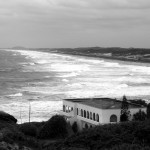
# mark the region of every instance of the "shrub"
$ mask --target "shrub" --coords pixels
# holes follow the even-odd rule
[[[17,119],[11,115],[2,111],[0,111],[0,121],[4,121],[12,123],[17,123]]]
[[[40,132],[39,135],[40,138],[45,138],[43,139],[50,138],[65,137],[67,134],[67,123],[64,117],[59,115],[56,115],[54,116],[49,120],[48,121],[43,127]]]
[[[67,130],[67,136],[71,136],[75,133],[74,132],[71,125],[70,126],[70,122],[67,122],[67,128],[66,126]]]
[[[37,129],[36,126],[31,123],[25,123],[20,126],[20,131],[24,133],[26,135],[27,135],[31,136],[36,137],[37,133]]]
[[[147,121],[137,121],[125,122],[117,124],[111,124],[96,126],[96,127],[85,130],[65,139],[64,144],[66,146],[73,147],[71,146],[80,147],[78,146],[83,147],[88,149],[101,150],[110,149],[115,147],[117,149],[111,149],[114,150],[120,150],[127,147],[127,146],[123,145],[126,144],[130,147],[129,149],[133,150],[134,148],[135,147],[139,148],[143,148],[140,150],[148,150],[147,147],[149,147],[150,149],[150,120],[145,120]],[[120,147],[117,146],[120,145]]]
[[[72,126],[72,129],[75,134],[76,132],[77,134],[78,130],[77,122],[74,122]]]
[[[136,100],[129,100],[130,102],[136,104],[141,105],[146,107],[147,105],[147,104],[144,100],[138,99]]]
[[[150,102],[147,106],[147,118],[150,119]]]
[[[18,140],[24,140],[24,134],[20,132],[19,131],[19,130],[6,127],[2,129],[1,128],[0,133],[1,133],[3,137],[3,141],[4,141],[11,144],[15,141]]]
[[[143,147],[137,144],[123,144],[121,145],[112,147],[114,148],[108,149],[104,149],[107,150],[149,150],[150,148],[150,147]]]
[[[142,112],[140,108],[139,112],[135,113],[133,116],[133,120],[136,121],[142,121],[146,120],[146,116],[147,117],[145,112],[143,110]]]

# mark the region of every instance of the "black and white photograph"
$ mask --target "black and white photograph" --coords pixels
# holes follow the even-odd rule
[[[0,150],[150,150],[150,0],[0,0]]]

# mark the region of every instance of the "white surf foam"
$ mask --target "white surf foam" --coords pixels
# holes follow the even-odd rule
[[[24,70],[34,72],[44,72],[44,79],[39,83],[32,83],[26,87],[24,87],[18,92],[28,91],[33,94],[27,94],[23,93],[23,96],[27,95],[28,97],[36,95],[40,97],[37,101],[41,100],[42,101],[53,100],[57,101],[63,99],[63,97],[67,98],[71,98],[76,97],[76,98],[85,97],[112,97],[116,98],[121,97],[125,94],[126,95],[132,97],[136,96],[148,98],[150,89],[149,82],[150,84],[149,74],[150,76],[150,67],[146,66],[125,64],[117,62],[113,62],[105,60],[103,61],[91,58],[86,58],[82,57],[78,58],[77,56],[67,56],[63,55],[32,51],[18,51],[29,58],[29,63],[34,63],[34,65],[28,64],[24,66]],[[37,108],[35,108],[36,112],[32,116],[38,120],[39,117],[44,118],[38,114],[36,117],[36,113],[41,113],[44,116],[50,112],[52,112],[52,107],[47,108],[43,103],[42,109],[44,111],[40,112],[41,107],[40,106],[41,102],[37,102]],[[48,74],[52,72],[55,74],[53,79],[49,79],[51,75]],[[11,96],[11,100],[15,100],[15,96],[13,99]],[[23,108],[25,113],[27,108]],[[47,75],[45,75],[45,72],[47,72]],[[131,85],[134,84],[134,86]]]
[[[62,79],[63,82],[68,82],[70,81],[66,79]]]
[[[19,97],[24,95],[21,93],[15,93],[17,94],[12,94],[7,96],[14,97]]]
[[[70,73],[66,73],[65,75],[61,75],[58,77],[66,78],[71,77],[75,77],[79,75],[80,74],[76,72],[72,72]]]

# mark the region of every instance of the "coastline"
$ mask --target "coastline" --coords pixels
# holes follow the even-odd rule
[[[32,50],[22,50],[23,53],[25,53],[23,51],[27,51],[28,53],[32,52],[32,57],[36,57],[36,52],[41,52],[46,54],[43,55],[39,57],[43,59],[47,58],[48,61],[51,61],[51,58],[48,57],[48,58],[45,56],[49,55],[51,55],[52,59],[56,54],[56,56],[59,56],[58,58],[62,58],[60,56],[65,57],[63,58],[68,58],[68,56],[73,56],[73,59],[75,63],[70,63],[71,70],[73,66],[74,65],[78,65],[76,64],[82,65],[82,57],[84,59],[86,59],[83,61],[85,65],[87,60],[93,60],[89,62],[93,62],[95,60],[99,60],[98,63],[93,63],[93,66],[97,65],[98,68],[101,67],[101,61],[103,65],[112,63],[113,64],[111,67],[112,71],[114,71],[115,70],[115,66],[119,65],[118,64],[122,66],[134,68],[134,67],[139,66],[139,72],[142,69],[142,72],[149,72],[149,71],[148,67],[145,67],[146,66],[150,65],[149,63],[145,64],[147,63],[129,61],[125,61],[114,59],[109,58],[105,59],[104,57],[92,56],[81,54],[83,55],[77,54],[72,54],[49,51],[39,50],[34,50],[35,53],[33,53]],[[135,93],[137,93],[136,96],[131,96],[126,93],[129,92],[124,90],[129,89],[130,87],[130,85],[129,84],[129,88],[126,86],[128,86],[128,82],[126,83],[120,83],[121,86],[118,86],[118,91],[114,92],[115,93],[120,93],[118,92],[122,90],[126,91],[120,96],[114,96],[114,98],[119,98],[120,100],[124,94],[130,99],[138,99],[149,100],[149,95],[148,91],[149,87],[147,86],[145,89],[144,97],[142,96],[138,96],[137,94],[139,93],[140,95],[142,92],[142,90],[138,90],[140,91]],[[47,114],[51,115],[54,112],[50,113],[45,113],[45,111],[44,107],[47,107],[51,109],[51,107],[47,104],[51,103],[49,104],[53,106],[52,103],[47,100],[46,101],[39,101],[38,100],[38,96],[35,100],[35,102],[32,102],[33,107],[32,108],[36,110],[39,108],[41,109],[41,114],[44,114],[44,118],[48,119],[47,118]],[[68,77],[64,76],[65,77],[61,77],[63,84],[63,89],[66,87],[64,86],[68,87],[69,91],[74,85],[77,89],[79,84],[72,84],[75,82],[71,82],[69,81],[70,79],[70,77]],[[88,84],[87,84],[91,91],[92,93],[94,90],[94,94],[98,94],[96,93],[98,90],[99,94],[101,90],[101,87],[100,90],[95,89],[100,85],[96,84],[97,83],[101,84],[101,80],[97,80],[94,82],[97,86],[96,85],[92,90],[92,85]],[[141,88],[139,87],[138,86],[139,82],[144,82],[147,84],[147,82],[149,82],[148,75],[147,76],[148,81],[144,81],[144,77],[137,77],[137,81],[134,82],[138,84],[134,88]],[[125,77],[125,79],[126,81],[129,76],[129,80],[133,80],[136,79],[136,75],[135,77],[127,72],[125,72],[127,77]],[[43,62],[43,63],[38,63],[38,62],[35,63],[35,67],[38,65],[39,65],[43,66],[41,67],[48,66],[43,64],[45,63],[40,59],[40,62],[42,62]],[[75,91],[73,94],[76,96],[86,94],[81,92],[81,94],[80,95],[80,91]],[[39,113],[38,117],[36,116],[31,116],[33,117],[33,121],[35,121],[35,119],[39,120],[41,117]],[[26,104],[25,106],[24,104],[23,110],[27,110],[28,106],[28,104]],[[11,112],[15,112],[15,116],[18,116],[18,113],[16,113],[16,109],[12,110],[11,108]],[[85,89],[88,90],[88,88],[86,89],[86,82],[85,84],[81,84],[81,85],[83,88],[81,90],[85,87]],[[18,100],[16,107],[17,108],[19,108],[20,104]],[[28,58],[31,62],[31,58],[23,55],[22,57]],[[15,97],[9,100],[12,101],[16,102],[15,99]],[[61,108],[61,103],[58,103],[59,108]],[[120,77],[120,81],[124,80],[124,78]],[[90,81],[88,79],[88,82],[93,82],[95,79],[94,79]],[[112,81],[108,79],[107,82],[111,83]],[[30,62],[28,66],[33,67],[34,67],[34,65],[32,65],[30,66]],[[22,100],[25,100],[25,98],[23,95]],[[61,100],[62,96],[58,97],[55,99],[60,98]],[[113,89],[117,88],[115,86],[111,88]],[[99,95],[95,97],[99,97],[102,95],[100,94]],[[39,97],[43,100],[43,96]],[[107,97],[112,97],[109,95],[107,95]],[[15,105],[11,104],[10,107]],[[106,69],[107,72],[110,69]],[[112,72],[110,72],[109,74],[110,76]],[[85,74],[85,78],[87,75],[89,74]],[[39,62],[39,58],[38,60],[34,59]],[[144,70],[143,67],[141,68],[141,66],[144,66]],[[79,59],[80,61],[75,61]],[[65,61],[69,59],[64,59]],[[21,99],[21,97],[19,98],[18,96],[18,99]],[[99,75],[98,78],[101,78]],[[15,53],[15,50],[11,50],[14,51]],[[94,76],[93,73],[92,76]],[[74,78],[75,77],[71,77],[72,78]],[[67,79],[65,78],[69,78],[69,79]],[[116,80],[118,80],[117,77]],[[81,79],[80,83],[82,81]],[[107,92],[109,90],[108,88]],[[137,89],[133,90],[135,91]],[[37,101],[39,102],[36,102],[36,99]],[[9,108],[8,105],[7,108]],[[30,84],[33,85],[35,84]],[[20,92],[15,92],[18,93]],[[26,115],[25,116],[27,119]],[[94,73],[93,71],[94,74],[97,70]]]
[[[150,62],[135,60],[131,60],[119,58],[114,57],[100,56],[96,56],[83,54],[79,54],[65,53],[58,52],[44,51],[40,51],[43,52],[51,53],[65,55],[71,56],[75,56],[89,58],[89,57],[95,59],[99,60],[100,59],[106,60],[110,62],[114,61],[112,62],[118,62],[123,64],[134,65],[138,65],[145,66],[145,65],[149,67],[150,66]]]
[[[113,61],[115,61],[123,63],[123,62],[128,63],[131,65],[132,62],[134,66],[135,65],[137,64],[139,65],[143,64],[145,66],[146,63],[146,66],[150,66],[150,60],[142,59],[128,59],[122,56],[121,57],[113,56],[98,55],[100,56],[96,55],[100,53],[91,53],[89,54],[82,52],[82,48],[81,47],[81,52],[76,51],[76,52],[71,51],[71,48],[69,52],[63,51],[66,49],[41,49],[43,48],[39,49],[34,49],[30,48],[32,49],[22,49],[24,52],[24,50],[27,51],[35,51],[40,52],[51,53],[56,54],[67,55],[72,56],[85,57],[90,58],[88,57],[95,59],[93,58],[98,59],[104,59],[110,61],[108,60]],[[14,50],[16,49],[2,49],[5,50],[12,51],[16,51],[19,49]],[[19,51],[21,51],[20,49]]]

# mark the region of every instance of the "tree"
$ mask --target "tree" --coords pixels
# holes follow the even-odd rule
[[[48,121],[43,127],[40,132],[39,135],[40,138],[45,138],[45,139],[47,138],[51,138],[64,137],[68,134],[67,129],[67,123],[64,117],[59,115],[56,115],[54,116],[49,120]]]
[[[130,116],[129,106],[129,102],[128,104],[126,96],[123,96],[122,105],[121,106],[121,110],[120,121],[123,122],[125,121],[129,121],[131,114]]]
[[[150,119],[150,102],[147,106],[147,118]]]
[[[88,129],[88,126],[86,122],[85,127],[85,129]]]
[[[132,103],[133,103],[141,105],[147,107],[148,104],[144,101],[146,100],[136,99],[134,100],[128,100]]]
[[[37,133],[37,128],[34,124],[30,123],[23,123],[25,124],[21,124],[20,129],[20,131],[24,133],[26,135],[27,135],[31,136],[36,137]]]
[[[77,134],[78,130],[77,122],[74,122],[72,126],[72,129],[75,134],[76,132]]]
[[[137,113],[133,115],[133,121],[142,121],[146,120],[146,114],[143,110],[142,112],[140,108],[139,112],[137,112]]]

